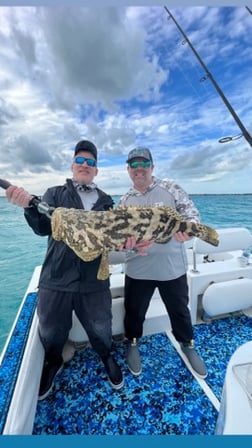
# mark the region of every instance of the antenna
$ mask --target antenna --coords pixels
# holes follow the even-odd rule
[[[210,72],[198,53],[195,49],[185,33],[166,6],[164,7],[169,16],[173,21],[183,36],[185,40],[188,44],[203,68],[206,74],[205,76],[210,79],[212,83],[217,91],[239,127],[243,133],[239,137],[245,136],[244,137],[252,148],[252,137],[244,126],[231,105],[224,94],[211,73]],[[237,136],[234,137],[225,137],[219,140],[220,144],[228,141],[237,139]]]

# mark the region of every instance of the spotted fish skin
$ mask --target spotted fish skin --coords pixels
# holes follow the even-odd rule
[[[141,240],[152,240],[156,243],[165,243],[169,241],[177,231],[186,232],[191,236],[197,237],[215,246],[219,244],[217,231],[205,225],[184,220],[173,208],[165,206],[149,207],[131,207],[118,207],[117,209],[105,211],[88,211],[76,209],[69,209],[61,207],[55,209],[51,217],[52,235],[55,240],[64,242],[85,262],[92,261],[102,254],[101,263],[98,272],[97,278],[101,280],[108,278],[109,274],[109,268],[108,255],[109,251],[117,251],[121,245],[123,245],[129,236],[134,236],[137,242]]]

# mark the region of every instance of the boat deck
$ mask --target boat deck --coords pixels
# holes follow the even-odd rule
[[[89,347],[76,351],[74,357],[65,364],[64,368],[56,378],[54,389],[44,401],[38,402],[34,425],[33,434],[40,435],[78,434],[83,435],[214,435],[226,369],[230,357],[239,346],[251,339],[252,319],[242,314],[212,321],[211,324],[194,325],[196,347],[206,363],[209,373],[206,380],[197,380],[186,367],[167,334],[163,333],[142,337],[139,347],[142,356],[143,372],[136,378],[128,371],[125,358],[125,341],[114,342],[114,354],[123,370],[125,378],[124,387],[118,391],[111,388],[104,368],[95,352]]]

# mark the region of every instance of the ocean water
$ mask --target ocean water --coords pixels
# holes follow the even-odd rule
[[[0,197],[0,352],[1,352],[10,330],[12,326],[17,312],[26,290],[35,266],[42,264],[46,250],[47,238],[35,235],[32,230],[27,224],[23,216],[23,210],[9,203],[5,197]],[[215,228],[232,227],[247,227],[252,233],[252,194],[246,195],[192,195],[191,197],[200,212],[202,223],[209,225]],[[120,197],[114,196],[115,203]]]

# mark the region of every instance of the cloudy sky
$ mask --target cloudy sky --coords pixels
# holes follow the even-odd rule
[[[152,150],[155,162],[155,173],[158,177],[175,179],[190,193],[252,193],[252,147],[221,98],[191,49],[163,6],[82,7],[77,6],[11,7],[0,6],[0,176],[37,194],[42,194],[47,187],[61,183],[71,176],[70,167],[75,143],[83,138],[93,141],[99,149],[99,173],[95,181],[110,194],[123,194],[130,185],[125,162],[128,151],[138,145],[147,146]],[[250,136],[252,132],[252,13],[247,7],[171,6],[169,10],[182,28],[214,78]],[[220,143],[219,138],[233,136],[230,142]]]

